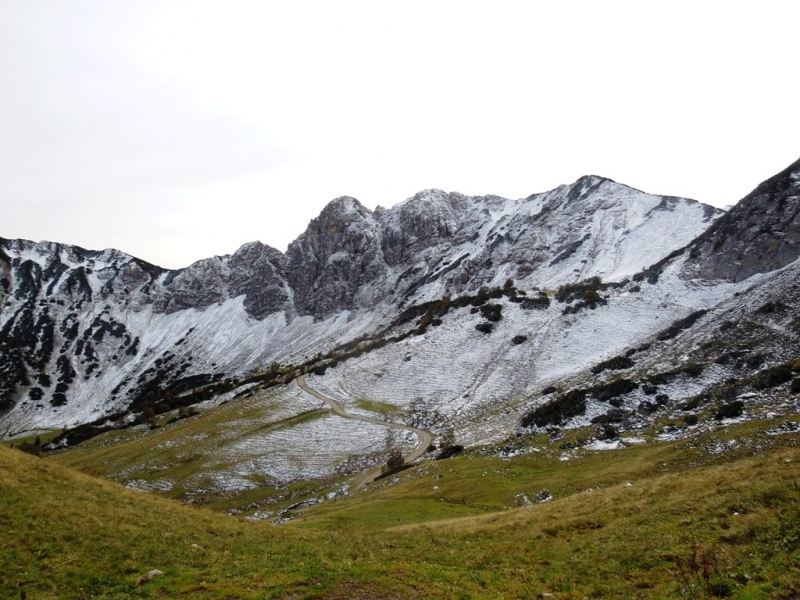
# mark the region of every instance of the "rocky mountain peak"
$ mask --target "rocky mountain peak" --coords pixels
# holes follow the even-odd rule
[[[357,305],[355,299],[361,286],[381,276],[383,272],[380,247],[376,223],[371,212],[353,198],[344,196],[331,201],[316,218],[312,220],[304,233],[290,245],[287,251],[288,281],[294,292],[294,306],[299,314],[311,314],[318,318],[326,316],[335,311],[352,309]]]

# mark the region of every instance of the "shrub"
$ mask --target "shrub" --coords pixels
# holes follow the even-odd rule
[[[672,323],[669,327],[657,334],[657,339],[662,341],[674,338],[683,330],[688,329],[694,325],[696,321],[706,314],[707,310],[699,310],[692,313],[683,319],[680,319]]]
[[[439,435],[439,445],[440,449],[445,450],[451,447],[456,445],[455,440],[455,433],[453,429],[448,427]]]
[[[42,453],[41,442],[37,443],[31,443],[26,441],[15,447],[17,449],[21,451],[34,456],[41,457]],[[37,436],[37,442],[39,439]]]
[[[591,372],[594,374],[598,374],[606,370],[620,370],[629,368],[634,366],[634,362],[627,356],[618,356],[602,362],[592,367]]]
[[[653,403],[648,401],[641,401],[637,407],[637,411],[642,414],[651,414],[657,410],[657,406]]]
[[[621,378],[612,381],[608,383],[592,387],[589,391],[593,394],[594,398],[599,401],[604,402],[629,393],[638,388],[638,384],[629,379]]]
[[[526,310],[543,310],[549,308],[551,302],[550,298],[546,295],[539,295],[538,297],[528,298],[523,299],[520,304],[520,308]]]
[[[476,325],[475,329],[485,334],[487,334],[491,333],[493,328],[493,324],[489,322],[483,322]]]
[[[800,393],[800,378],[795,378],[792,382],[790,390],[791,392],[796,394]]]
[[[622,411],[617,408],[613,408],[606,413],[595,417],[591,421],[592,424],[619,423],[623,420],[624,415],[623,411]]]
[[[487,321],[494,322],[499,322],[502,318],[502,305],[490,303],[488,303],[481,306],[480,309],[481,314]]]
[[[463,451],[464,447],[460,445],[453,445],[446,448],[439,453],[434,459],[439,460],[450,458]]]
[[[679,373],[675,371],[666,371],[668,372],[658,373],[654,374],[647,377],[648,382],[654,385],[666,385],[670,383],[676,379]]]
[[[585,308],[589,308],[590,310],[594,310],[600,305],[606,305],[606,300],[601,298],[602,301],[597,303],[593,302],[580,301],[574,304],[568,306],[563,309],[562,314],[566,315],[571,314],[575,314],[579,312]]]
[[[528,427],[532,425],[539,427],[544,427],[548,425],[560,425],[572,417],[585,414],[586,408],[586,390],[577,389],[569,392],[535,409],[524,416],[521,421],[522,427]]]
[[[524,343],[528,339],[527,336],[523,335],[516,335],[511,340],[512,344],[517,345]]]
[[[695,361],[689,361],[683,368],[683,372],[687,374],[691,377],[697,377],[702,374],[705,366]]]
[[[758,373],[753,377],[752,382],[753,388],[757,390],[772,388],[792,380],[792,367],[791,363],[787,363],[766,369]]]
[[[717,420],[722,420],[728,418],[733,418],[743,415],[744,403],[738,400],[722,405],[714,417]]]
[[[617,438],[618,434],[615,428],[610,424],[606,423],[602,424],[597,434],[598,439],[603,440],[612,440]]]
[[[386,463],[386,467],[389,472],[393,472],[399,470],[404,466],[405,462],[402,452],[399,448],[395,447],[390,450]]]
[[[697,424],[698,422],[698,416],[695,414],[689,414],[684,416],[683,422],[684,426],[693,426]]]
[[[600,277],[593,277],[577,283],[565,284],[559,287],[555,295],[556,301],[569,303],[575,300],[587,299],[587,295],[590,297],[598,297],[597,291],[600,287],[602,283]]]
[[[541,394],[544,395],[550,394],[555,392],[558,389],[554,386],[548,386],[542,390]]]

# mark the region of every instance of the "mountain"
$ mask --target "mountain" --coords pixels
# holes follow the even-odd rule
[[[60,244],[0,241],[0,431],[17,447],[47,456],[43,461],[0,447],[0,488],[9,540],[0,587],[8,595],[206,595],[210,597],[408,597],[432,590],[442,597],[503,595],[642,597],[795,597],[797,589],[798,497],[795,473],[800,422],[800,262],[797,251],[800,161],[762,184],[727,213],[684,199],[652,196],[595,176],[520,200],[425,191],[391,209],[368,210],[351,198],[334,199],[284,254],[259,243],[170,272],[116,251],[94,252]],[[153,494],[132,493],[97,477]],[[224,510],[225,517],[186,504]]]
[[[202,260],[182,270],[168,271],[115,250],[93,251],[55,243],[4,239],[0,245],[0,365],[1,430],[6,436],[30,429],[70,427],[148,403],[152,395],[171,388],[176,393],[279,363],[298,363],[388,325],[403,308],[447,295],[463,294],[513,279],[519,286],[551,288],[597,275],[607,281],[620,281],[688,243],[722,215],[721,211],[691,200],[649,195],[600,177],[590,176],[551,191],[518,200],[426,190],[392,208],[370,211],[348,196],[332,201],[284,254],[258,242],[247,244],[232,255]]]
[[[726,279],[732,281],[740,281],[759,273],[765,273],[792,263],[800,256],[800,159],[783,171],[762,183],[696,240],[691,245],[691,274],[706,279]]]

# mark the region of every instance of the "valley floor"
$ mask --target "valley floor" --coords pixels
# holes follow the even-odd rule
[[[136,491],[14,450],[0,448],[0,540],[0,596],[11,598],[423,598],[536,598],[548,593],[557,598],[796,598],[800,574],[800,498],[797,418],[742,423],[680,441],[643,444],[610,451],[577,450],[564,462],[562,449],[541,444],[539,451],[508,458],[475,451],[460,458],[427,462],[371,485],[369,492],[336,499],[306,510],[299,518],[281,526],[246,521]]]

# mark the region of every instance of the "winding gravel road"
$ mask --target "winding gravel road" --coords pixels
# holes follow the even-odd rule
[[[301,389],[329,405],[336,414],[344,418],[357,420],[390,428],[409,431],[417,435],[418,443],[411,452],[404,456],[405,463],[410,463],[425,454],[428,448],[433,442],[435,438],[434,434],[426,430],[420,429],[407,425],[349,413],[344,408],[340,402],[321,393],[310,387],[306,381],[307,375],[300,375],[295,381]],[[358,490],[374,480],[381,472],[380,467],[368,471],[356,477],[352,484],[354,490]]]

